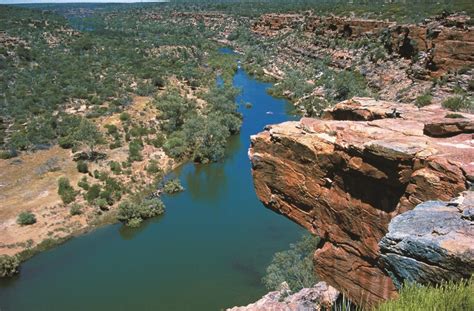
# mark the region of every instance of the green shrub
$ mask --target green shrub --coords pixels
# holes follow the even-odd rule
[[[17,156],[17,152],[14,150],[1,150],[0,153],[0,159],[9,159]]]
[[[449,113],[445,115],[445,118],[455,118],[453,119],[462,118],[466,118],[463,115],[455,113]]]
[[[117,175],[121,174],[122,171],[120,163],[115,161],[111,161],[109,164],[110,167],[112,172]]]
[[[157,148],[158,148],[162,147],[165,141],[165,136],[164,138],[163,134],[159,133],[160,134],[157,134],[155,138],[150,141],[150,144]]]
[[[96,184],[95,184],[91,186],[85,196],[85,198],[90,204],[94,203],[94,200],[98,198],[100,194],[101,190],[101,189],[100,185]]]
[[[319,238],[309,235],[304,235],[300,241],[295,244],[291,244],[289,250],[276,253],[273,257],[272,261],[266,270],[266,273],[262,280],[265,286],[270,290],[277,290],[282,282],[286,282],[294,293],[295,292],[305,287],[312,287],[317,281],[314,271],[313,256],[319,242]]]
[[[399,311],[406,310],[415,311],[438,310],[443,310],[447,311],[454,310],[474,310],[474,280],[471,276],[472,279],[455,283],[451,282],[446,283],[436,286],[423,286],[405,283],[400,291],[400,296],[394,300],[385,302],[375,309],[377,311]]]
[[[179,180],[180,179],[171,179],[166,182],[163,188],[163,191],[168,194],[172,194],[184,191],[184,187],[181,184]]]
[[[187,150],[186,142],[184,136],[184,134],[180,131],[178,132],[172,133],[168,139],[163,146],[163,148],[167,155],[168,155],[173,158],[178,158],[178,159],[184,156]]]
[[[114,136],[118,133],[118,129],[117,126],[116,126],[112,124],[108,124],[104,126],[107,130],[107,134],[112,135],[110,136]]]
[[[100,209],[104,211],[109,209],[108,203],[106,199],[102,198],[99,198],[95,200],[95,205],[99,207]]]
[[[88,173],[88,166],[86,162],[82,161],[78,161],[77,164],[77,168],[78,172],[83,173]]]
[[[73,147],[74,147],[75,140],[69,135],[67,136],[61,137],[58,139],[58,143],[61,148],[65,149],[69,149]]]
[[[425,94],[418,96],[415,101],[415,105],[418,107],[423,107],[431,104],[432,98],[433,97],[429,94]]]
[[[85,177],[84,175],[83,178],[79,181],[77,185],[81,188],[87,191],[89,189],[89,185],[87,179],[86,175]]]
[[[154,174],[156,174],[163,171],[161,169],[158,165],[157,161],[153,160],[151,160],[147,166],[146,169],[147,173],[151,175]]]
[[[141,219],[143,218],[134,217],[136,218],[131,218],[126,224],[127,226],[132,228],[136,228],[140,226],[143,220]]]
[[[82,214],[82,206],[78,204],[72,204],[69,211],[71,216],[79,215]]]
[[[126,121],[130,120],[130,115],[128,113],[124,112],[122,112],[119,117],[122,122],[126,122]]]
[[[19,272],[20,261],[19,261],[18,257],[14,256],[4,255],[0,255],[0,278],[9,277],[11,277]]]
[[[448,98],[444,102],[443,100],[442,106],[447,109],[454,111],[458,111],[462,109],[464,109],[468,107],[467,100],[460,96],[456,96]]]
[[[132,226],[136,227],[145,219],[157,216],[164,212],[164,204],[158,199],[154,198],[152,199],[145,199],[138,202],[134,202],[130,201],[122,202],[119,206],[118,217],[117,215],[118,220],[124,223],[128,226]]]
[[[31,225],[37,222],[36,218],[34,214],[28,211],[18,214],[17,221],[18,224],[23,226],[26,225]]]
[[[65,204],[68,204],[74,201],[77,193],[76,192],[70,184],[69,180],[65,177],[61,177],[58,181],[58,193]]]
[[[134,140],[129,143],[129,161],[133,162],[136,161],[142,161],[143,159],[141,153],[141,152],[143,149],[143,145],[141,141],[139,140]]]

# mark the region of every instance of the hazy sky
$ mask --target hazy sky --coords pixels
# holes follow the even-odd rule
[[[116,3],[122,3],[143,2],[163,2],[166,0],[112,0],[0,0],[0,4],[7,4],[28,3],[82,3],[86,2],[99,3],[109,3],[107,2]]]

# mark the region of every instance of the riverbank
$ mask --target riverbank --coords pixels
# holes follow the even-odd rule
[[[65,175],[77,191],[83,190],[75,186],[88,175],[78,171],[71,150],[55,146],[48,149],[21,155],[13,159],[0,160],[0,168],[2,184],[2,199],[0,203],[0,255],[19,255],[22,261],[29,258],[34,254],[46,250],[71,238],[90,231],[100,226],[117,222],[116,215],[119,201],[102,211],[82,197],[78,197],[74,204],[81,206],[79,214],[71,215],[71,205],[63,203],[58,192],[57,180]],[[157,182],[153,176],[143,175],[152,161],[155,165],[157,172],[164,176],[187,161],[177,161],[168,157],[162,150],[149,146],[141,153],[145,161],[135,162],[130,168],[130,175],[117,175],[110,171],[109,163],[122,163],[126,161],[129,153],[127,146],[111,150],[101,148],[96,151],[107,153],[106,159],[88,162],[88,170],[91,174],[96,171],[107,172],[115,177],[118,182],[125,184],[135,177],[135,182],[143,186]],[[134,120],[154,119],[156,112],[150,110],[152,98],[148,97],[135,97],[132,103],[125,112]],[[98,120],[102,131],[106,132],[109,125],[120,126],[119,114]],[[36,218],[36,223],[29,225],[21,225],[16,222],[19,214],[27,211],[33,213]],[[139,116],[140,112],[147,110],[147,114]]]
[[[243,70],[238,70],[234,78],[234,86],[241,88],[242,92],[236,99],[237,103],[252,103],[252,107],[238,106],[244,118],[240,134],[230,137],[224,161],[210,164],[199,164],[189,163],[175,169],[170,176],[180,179],[187,191],[174,195],[161,197],[167,208],[165,215],[146,221],[140,228],[132,229],[118,224],[102,227],[87,234],[79,236],[56,248],[39,254],[23,264],[21,273],[13,279],[0,281],[0,298],[2,310],[28,310],[33,307],[41,309],[59,308],[97,310],[102,308],[151,308],[171,310],[217,310],[236,305],[243,305],[255,300],[266,292],[260,280],[274,253],[284,250],[302,234],[302,230],[295,224],[263,208],[257,198],[253,189],[247,152],[251,137],[266,125],[297,118],[286,114],[291,107],[286,101],[272,98],[265,92],[270,85],[251,79]],[[127,295],[127,302],[104,298],[118,295]],[[89,297],[78,301],[75,293]],[[134,284],[132,290],[123,284]],[[209,298],[209,292],[215,293]]]

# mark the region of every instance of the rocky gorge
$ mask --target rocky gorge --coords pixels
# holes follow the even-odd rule
[[[316,273],[321,279],[342,292],[358,304],[373,306],[380,302],[397,296],[397,287],[406,279],[426,284],[469,276],[473,273],[474,235],[472,213],[473,206],[471,184],[474,180],[474,147],[472,137],[474,130],[474,115],[460,114],[454,119],[449,112],[438,106],[430,106],[420,109],[413,106],[367,98],[353,98],[325,111],[321,119],[304,118],[297,121],[268,126],[265,131],[253,137],[249,152],[256,193],[265,206],[303,226],[313,234],[321,237],[320,248],[313,254]]]

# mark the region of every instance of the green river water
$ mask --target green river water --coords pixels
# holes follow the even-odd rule
[[[266,291],[261,282],[261,278],[274,253],[286,249],[302,235],[303,230],[289,220],[263,207],[255,195],[247,153],[251,135],[260,132],[265,125],[282,122],[294,118],[288,114],[289,105],[286,101],[273,98],[265,92],[270,85],[254,80],[240,68],[234,78],[234,85],[243,89],[236,102],[249,102],[253,104],[252,109],[239,108],[244,117],[241,133],[230,140],[224,162],[205,165],[187,164],[174,172],[187,190],[183,193],[162,198],[167,207],[165,215],[148,221],[138,229],[125,228],[120,224],[104,227],[69,241],[63,245],[38,255],[23,264],[21,272],[17,278],[0,281],[0,310],[167,310],[220,310],[230,306],[247,304],[261,297]]]

